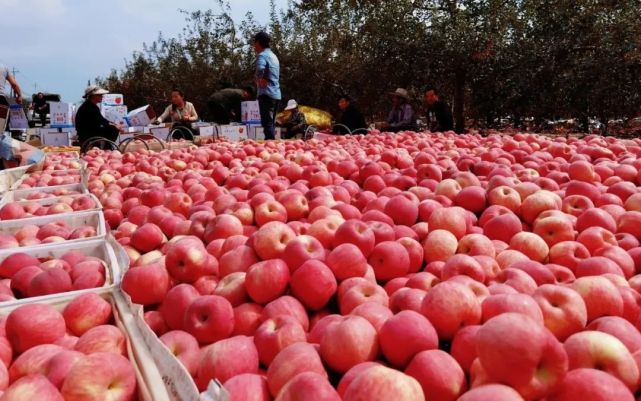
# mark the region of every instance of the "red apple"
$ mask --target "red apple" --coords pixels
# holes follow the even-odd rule
[[[422,351],[434,349],[438,348],[438,337],[436,331],[430,322],[423,316],[417,312],[411,311],[403,311],[388,319],[379,330],[379,335],[381,350],[386,359],[393,365],[399,367],[405,367],[411,361],[414,356]]]
[[[63,315],[68,330],[77,336],[81,336],[91,328],[105,324],[111,319],[112,313],[112,307],[110,303],[98,295],[93,293],[81,295],[72,300],[63,311]]]
[[[184,327],[187,332],[192,335],[202,344],[209,344],[226,338],[230,336],[234,328],[234,314],[232,306],[225,298],[215,295],[199,296],[194,300],[185,311],[184,320]]]

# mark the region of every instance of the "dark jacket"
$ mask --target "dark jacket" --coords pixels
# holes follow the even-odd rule
[[[413,107],[408,103],[403,103],[398,106],[393,108],[389,114],[387,120],[388,124],[390,125],[389,130],[391,132],[397,132],[405,130],[416,130],[416,124],[415,113]]]
[[[48,104],[46,98],[43,97],[42,99],[36,97],[33,102],[33,108],[36,113],[46,113],[48,109]]]
[[[246,100],[244,97],[244,92],[242,89],[226,88],[213,93],[208,100],[208,105],[218,123],[227,124],[231,121],[241,121],[241,103]]]
[[[358,129],[367,128],[365,119],[363,115],[354,105],[350,104],[344,111],[341,116],[337,123],[348,127],[350,131],[354,131]],[[340,134],[347,134],[343,127],[337,127],[336,132]]]
[[[118,134],[118,129],[111,124],[101,113],[99,107],[95,104],[87,100],[78,108],[75,119],[75,124],[78,137],[81,143],[82,143],[88,139],[96,137],[103,137],[113,141],[117,140]]]
[[[453,118],[452,113],[448,105],[444,101],[439,100],[432,105],[428,110],[427,118],[428,120],[428,125],[430,126],[430,130],[434,132],[444,132],[449,131],[454,129]]]

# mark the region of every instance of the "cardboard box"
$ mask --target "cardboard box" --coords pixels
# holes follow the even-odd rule
[[[264,132],[264,128],[260,125],[253,124],[248,126],[248,138],[254,140],[265,140]],[[274,129],[275,139],[281,139],[281,127],[275,127]]]
[[[260,114],[259,103],[258,101],[246,101],[241,103],[241,122],[245,124],[260,124],[261,120]]]
[[[211,137],[215,135],[218,131],[216,126],[212,125],[208,125],[206,126],[200,126],[196,127],[196,129],[198,133],[201,137]]]
[[[44,146],[48,146],[61,147],[71,146],[72,142],[72,138],[76,136],[76,131],[72,128],[56,129],[58,128],[40,128],[39,131],[41,142]]]
[[[120,124],[126,126],[127,124],[125,120],[128,111],[127,106],[119,106],[101,105],[101,110],[102,114],[106,119],[115,124]]]
[[[16,104],[10,106],[9,115],[10,113],[10,130],[25,130],[29,128],[28,121],[22,105]]]
[[[162,141],[167,141],[170,132],[170,128],[164,127],[160,126],[162,127],[150,127],[149,129],[149,133],[153,135],[156,138]]]
[[[124,98],[122,94],[105,94],[107,95],[103,95],[102,105],[109,106],[123,106],[124,104]]]
[[[132,138],[137,134],[132,132],[133,133],[126,132],[128,133],[123,133],[119,134],[118,141],[120,143],[130,138]]]
[[[130,111],[125,118],[126,122],[129,127],[143,127],[149,125],[157,117],[153,109],[150,105],[147,105],[131,111]]]
[[[243,125],[222,125],[219,127],[220,131],[220,136],[230,141],[239,141],[244,140],[248,138],[247,133],[247,126]]]
[[[50,124],[51,128],[70,128],[74,126],[73,121],[74,108],[72,104],[63,102],[49,102],[50,108],[50,118],[51,122]]]

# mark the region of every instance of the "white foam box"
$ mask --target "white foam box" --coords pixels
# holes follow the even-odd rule
[[[220,136],[230,141],[235,142],[244,140],[248,138],[248,127],[245,125],[222,125],[219,127],[220,131]]]
[[[120,133],[118,139],[119,142],[122,142],[133,137],[139,133],[129,132],[125,132],[127,133]]]
[[[124,104],[124,96],[121,94],[110,93],[108,94],[103,95],[101,105],[110,106],[123,106]]]
[[[82,194],[80,195],[72,195],[57,197],[46,198],[37,200],[30,200],[16,201],[15,203],[25,206],[31,204],[37,204],[43,206],[50,206],[57,203],[61,202],[65,198],[70,198],[69,200],[73,201],[78,197],[88,197],[92,199],[96,205],[94,208],[75,212],[57,214],[57,216],[62,216],[66,214],[70,214],[74,213],[91,211],[100,212],[102,211],[102,206],[98,199],[92,194]],[[30,218],[39,216],[27,216],[14,220],[21,221]],[[1,220],[4,221],[15,221],[13,220]]]
[[[162,127],[149,127],[148,129],[148,133],[152,134],[154,137],[162,141],[166,141],[168,137],[170,132],[170,128],[160,126]]]
[[[105,220],[102,212],[96,211],[91,211],[87,212],[81,212],[58,215],[41,216],[19,220],[0,221],[0,234],[7,235],[13,235],[19,230],[27,225],[35,225],[41,227],[49,223],[56,223],[63,222],[72,230],[80,227],[89,226],[95,229],[96,233],[93,237],[69,240],[59,243],[60,244],[66,244],[84,242],[90,239],[97,239],[104,238],[107,234]],[[48,244],[37,245],[38,246],[48,246]]]
[[[137,304],[132,303],[131,299],[126,293],[121,292],[124,299],[133,317],[132,323],[136,328],[141,339],[149,350],[155,365],[158,369],[162,377],[167,392],[172,401],[198,400],[203,401],[229,401],[229,396],[218,381],[212,381],[204,392],[200,394],[196,385],[193,379],[182,363],[177,359],[171,350],[164,345],[146,323],[144,319],[144,310],[142,306]]]
[[[72,142],[72,138],[76,136],[76,132],[74,128],[70,127],[58,129],[56,128],[39,128],[39,133],[42,144],[46,146],[59,147],[64,147],[71,146]]]
[[[0,170],[0,194],[3,194],[8,191],[14,186],[16,182],[20,181],[27,171],[31,166],[27,165],[10,169]]]
[[[126,126],[127,124],[125,119],[127,115],[128,111],[127,106],[121,105],[122,106],[108,105],[101,104],[101,112],[104,117],[109,121],[115,124]]]
[[[111,304],[113,316],[113,324],[120,329],[126,341],[126,357],[131,362],[136,380],[136,390],[133,398],[140,401],[172,401],[168,394],[159,371],[153,360],[150,351],[146,346],[136,326],[132,323],[135,319],[123,299],[120,291],[108,288],[92,291]],[[62,296],[56,296],[46,300],[42,300],[36,303],[49,305],[61,313],[69,303],[80,295],[68,293]],[[22,304],[0,304],[0,316],[6,316]],[[92,378],[88,378],[90,383]]]
[[[147,105],[131,111],[130,111],[125,118],[126,122],[129,127],[144,127],[150,125],[152,121],[157,117],[153,109],[150,105]]]
[[[48,156],[51,155],[58,158],[63,159],[77,159],[81,158],[79,152],[75,151],[49,151],[51,152],[46,152]]]
[[[42,261],[47,260],[60,258],[70,251],[77,251],[87,256],[97,257],[105,263],[105,282],[102,287],[72,291],[64,293],[18,299],[1,303],[0,305],[5,306],[20,305],[37,302],[45,301],[67,296],[76,296],[91,292],[108,289],[112,289],[121,282],[122,274],[121,260],[124,259],[122,255],[117,256],[116,251],[109,240],[103,238],[101,239],[89,240],[65,243],[59,243],[20,248],[20,252],[30,255]],[[8,257],[16,252],[16,249],[0,250],[0,264]],[[117,251],[122,252],[122,248]]]
[[[89,189],[82,183],[78,183],[76,184],[70,184],[57,186],[22,189],[15,190],[7,192],[2,201],[0,201],[0,205],[3,205],[8,202],[28,200],[35,200],[35,198],[30,198],[30,195],[35,194],[42,194],[40,199],[46,198],[82,194],[87,194]]]
[[[74,108],[72,104],[63,102],[49,102],[50,108],[50,128],[70,128],[74,126],[73,122]]]
[[[82,169],[72,170],[73,169],[67,170],[41,171],[37,171],[32,173],[23,175],[20,180],[14,183],[11,189],[13,190],[22,189],[28,189],[32,190],[47,187],[27,187],[21,188],[25,180],[30,177],[34,174],[40,175],[47,174],[53,177],[62,177],[71,175],[78,177],[75,183],[81,183],[87,186],[87,171],[81,168]],[[49,185],[52,186],[59,186],[57,185]],[[63,185],[69,185],[68,183]]]
[[[248,126],[248,138],[254,140],[265,140],[264,132],[264,128],[260,125],[252,124]],[[275,127],[274,129],[275,139],[281,139],[281,127]]]
[[[201,123],[195,123],[191,125],[195,129],[199,136],[204,137],[209,137],[213,136],[218,133],[218,126],[213,124]]]
[[[257,101],[245,101],[241,103],[241,122],[248,124],[260,123],[261,119],[260,113],[259,102]]]

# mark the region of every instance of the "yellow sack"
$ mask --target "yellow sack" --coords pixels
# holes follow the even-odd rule
[[[299,110],[304,114],[306,119],[306,123],[315,127],[321,130],[326,129],[330,129],[332,126],[332,117],[330,113],[322,110],[306,106],[299,105]],[[276,120],[278,124],[284,124],[289,120],[291,115],[291,111],[284,111],[278,114]]]

